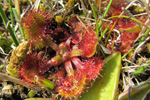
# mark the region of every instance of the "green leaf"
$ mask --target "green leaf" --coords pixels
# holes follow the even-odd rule
[[[55,83],[52,82],[53,82],[47,79],[44,79],[44,78],[38,78],[38,76],[35,76],[36,80],[37,83],[42,86],[46,88],[47,87],[51,89],[54,89],[55,86]],[[45,86],[47,86],[45,87]]]
[[[51,81],[47,79],[44,79],[40,81],[46,86],[52,89],[54,88],[55,85],[56,84]]]
[[[115,100],[117,96],[116,92],[117,92],[118,85],[120,72],[121,64],[121,55],[118,51],[117,53],[115,53],[106,58],[104,61],[105,64],[103,68],[103,71],[101,71],[101,75],[104,77],[100,77],[97,79],[96,80],[92,87],[93,88],[91,88],[84,94],[82,96],[79,100]]]
[[[150,80],[150,79],[147,81],[138,86],[131,87],[130,90],[130,100],[144,100],[144,99],[146,96],[150,91],[150,81],[149,83]],[[119,95],[119,96],[118,100],[128,100],[129,90],[127,90],[125,91]]]

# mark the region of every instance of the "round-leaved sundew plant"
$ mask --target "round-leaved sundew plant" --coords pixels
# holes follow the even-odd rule
[[[96,34],[89,25],[85,23],[80,19],[79,19],[75,16],[74,16],[69,19],[69,24],[71,27],[72,34],[71,35],[69,39],[65,42],[60,43],[59,46],[61,52],[60,55],[58,55],[52,58],[49,62],[51,65],[56,66],[60,65],[62,69],[63,67],[64,69],[64,73],[66,73],[66,75],[58,76],[55,77],[56,86],[55,89],[58,93],[58,94],[56,97],[60,94],[61,98],[67,99],[66,98],[70,99],[74,98],[78,98],[83,91],[85,90],[88,83],[97,78],[103,66],[103,62],[100,57],[93,57],[95,54],[98,42],[98,39]],[[82,24],[86,25],[85,26],[84,28]]]
[[[29,83],[38,84],[47,88],[48,87],[58,93],[57,94],[56,98],[58,95],[62,98],[67,99],[77,98],[87,89],[86,85],[97,78],[103,66],[103,62],[100,57],[96,55],[96,51],[98,43],[98,38],[95,32],[89,24],[76,16],[75,15],[71,16],[68,22],[69,27],[65,26],[61,27],[54,19],[53,16],[54,16],[52,12],[48,12],[38,9],[40,10],[32,10],[28,11],[25,16],[22,20],[22,23],[26,38],[29,42],[29,46],[30,48],[28,53],[26,53],[25,58],[18,68],[17,70],[19,75],[21,79]],[[47,50],[43,51],[44,46]],[[39,49],[35,49],[35,47],[38,48]],[[52,48],[49,50],[47,49]]]

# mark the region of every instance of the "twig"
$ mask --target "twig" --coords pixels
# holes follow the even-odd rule
[[[84,14],[86,14],[88,11],[85,6],[83,0],[80,0],[81,4]]]
[[[141,48],[150,38],[149,36],[148,38],[139,45],[135,50],[133,55],[132,64],[134,62],[136,54],[139,48]]]
[[[0,73],[0,80],[7,81],[5,80],[10,81],[16,83],[20,85],[22,85],[28,88],[30,88],[37,91],[41,91],[43,89],[38,85],[36,85],[30,84],[26,82],[22,82],[22,81],[18,79],[2,73]]]
[[[138,68],[144,66],[150,66],[149,64],[143,64],[141,65],[136,65],[132,66],[122,67],[122,69],[125,69],[130,68],[128,69],[133,68]]]

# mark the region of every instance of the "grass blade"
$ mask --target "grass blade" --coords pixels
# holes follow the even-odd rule
[[[143,26],[144,25],[145,26],[142,22],[137,19],[134,18],[129,16],[114,16],[107,18],[109,20],[113,18],[118,18],[122,17],[123,18],[127,18],[132,20]]]
[[[16,46],[20,45],[19,44],[19,43],[13,31],[13,30],[9,24],[7,28],[7,29],[10,34],[11,37]],[[5,26],[7,26],[8,20],[2,8],[2,5],[0,3],[0,14],[4,23]]]
[[[96,33],[98,37],[99,35],[99,31],[98,27],[97,16],[95,10],[94,5],[91,6],[94,16],[96,25]]]
[[[18,14],[16,10],[16,8],[14,8],[12,9],[17,22],[20,22],[20,19]],[[24,31],[23,30],[21,26],[22,25],[18,23],[19,27],[19,29],[23,37],[24,41],[25,41]]]
[[[121,59],[125,58],[133,49],[132,47],[130,50],[121,57]]]
[[[11,0],[9,0],[9,6],[10,10],[11,22],[13,28],[14,26],[14,16],[12,10],[12,4]]]
[[[101,41],[101,40],[105,34],[108,30],[110,26],[110,23],[105,29],[102,34],[99,38],[99,41]]]
[[[113,0],[110,0],[107,7],[105,11],[102,19],[100,24],[99,25],[98,29],[101,28],[103,21],[103,20],[105,17],[111,5]]]

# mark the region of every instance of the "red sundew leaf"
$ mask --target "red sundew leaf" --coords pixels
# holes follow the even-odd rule
[[[142,28],[140,24],[140,27],[138,23],[134,21],[129,18],[120,18],[122,17],[118,18],[112,18],[113,23],[116,21],[119,23],[115,26],[115,29],[117,29],[122,32],[126,31],[127,32],[132,33],[136,33],[140,32]],[[109,13],[108,11],[108,16],[106,17],[112,17],[117,15],[117,16],[121,14],[122,10],[122,7],[126,7],[130,2],[131,1],[127,2],[125,1],[127,0],[114,0],[111,5],[110,8]],[[137,17],[137,15],[135,18],[144,23],[147,19],[147,15],[144,15],[140,16]],[[107,24],[109,23],[105,22],[103,27],[105,28],[109,25]],[[107,4],[110,0],[106,0]],[[111,27],[109,28],[110,30],[112,26],[114,24],[110,25]],[[126,15],[125,13],[124,15]],[[118,19],[118,21],[116,20]]]
[[[77,33],[81,32],[83,28],[84,28],[83,23],[82,24],[76,16],[73,16],[69,19],[68,23],[71,27],[72,32]]]
[[[83,38],[81,42],[79,44],[79,49],[83,50],[83,56],[88,57],[90,57],[94,55],[95,54],[98,42],[98,38],[95,32],[89,27],[88,26],[87,30],[83,30]]]
[[[48,77],[48,79],[53,80],[58,86],[60,84],[59,80],[63,78],[65,78],[66,74],[65,68],[63,66],[61,69],[57,70]]]
[[[82,33],[78,33],[72,36],[73,38],[72,39],[72,43],[77,44],[82,41]]]
[[[117,11],[112,12],[111,16],[116,16],[121,14],[121,11],[119,10],[115,10]],[[113,18],[112,20],[113,22],[117,21],[118,18]]]
[[[82,33],[81,33],[84,28],[83,26],[83,22],[82,24],[76,16],[72,16],[69,20],[68,24],[71,26],[71,29],[73,33],[72,36],[73,34],[72,38],[73,36],[72,41],[72,43],[76,44],[80,42],[81,42],[82,38]]]
[[[59,81],[59,85],[56,86],[56,91],[59,93],[57,94],[62,96],[61,97],[65,99],[68,98],[70,99],[75,97],[76,98],[82,93],[85,87],[84,87],[86,83],[86,75],[82,72],[78,70],[79,71],[75,71],[75,74],[70,76],[64,77],[66,78],[61,78]]]
[[[47,71],[48,71],[51,66],[51,64],[48,64],[48,61],[44,61],[40,60],[38,64],[39,68],[39,74],[43,74],[42,75]]]
[[[124,31],[130,33],[139,33],[141,31],[142,27],[141,26],[140,27],[138,23],[130,19],[124,18],[120,18],[120,20],[118,22],[118,27],[120,31]],[[147,16],[140,16],[135,18],[137,19],[143,23],[145,23],[147,19]]]
[[[26,58],[26,59],[22,65],[22,66],[19,71],[21,75],[21,76],[25,82],[26,81],[33,83],[31,82],[35,83],[35,82],[34,78],[36,74],[37,75],[38,74],[38,70],[37,66],[38,64],[38,60],[36,58],[36,54],[31,54],[33,55],[28,55]]]
[[[131,43],[137,38],[139,34],[137,33],[122,33],[120,38],[122,42],[123,41],[129,41],[127,42]]]
[[[143,25],[139,24],[133,20],[129,18],[116,18],[112,18],[113,24],[115,21],[119,22],[117,24],[115,27],[115,29],[119,30],[121,32],[135,33],[139,33],[141,31],[142,27],[141,26]],[[142,22],[143,22],[144,24],[147,19],[147,17],[145,16],[139,16],[141,17],[137,17],[135,18]],[[105,22],[103,26],[103,28],[105,28],[110,24],[107,22]],[[119,13],[118,10],[116,11],[111,15],[114,16],[119,15],[116,13]],[[113,25],[112,23],[109,28],[110,29],[111,29]],[[118,19],[118,21],[116,20]]]
[[[47,45],[48,47],[49,45],[52,49],[56,50],[58,50],[54,48],[59,48],[53,43],[55,42],[51,40],[59,41],[60,40],[55,36],[58,35],[59,35],[60,38],[62,34],[58,34],[64,32],[65,36],[67,33],[63,31],[60,32],[61,29],[56,30],[55,34],[54,31],[57,26],[57,23],[52,20],[53,16],[53,13],[49,12],[50,13],[46,13],[46,11],[42,10],[43,11],[37,10],[39,11],[31,10],[33,11],[29,11],[22,20],[24,21],[22,23],[26,38],[30,41],[30,43],[34,45],[40,49]],[[49,36],[53,34],[53,37]],[[58,39],[58,40],[54,40],[57,39]]]
[[[43,33],[42,35],[44,28],[44,26],[47,22],[46,23],[47,19],[47,14],[43,11],[36,11],[32,10],[34,11],[29,11],[22,20],[23,20],[23,27],[25,34],[26,38],[32,43],[39,47],[39,48],[44,46],[45,45],[43,39],[42,41]]]
[[[112,4],[111,5],[112,8],[121,10],[121,7],[125,7],[127,5],[126,0],[113,0]],[[108,1],[109,1],[110,0],[108,0]]]
[[[134,41],[138,36],[138,33],[122,33],[120,38],[121,40],[121,45],[118,50],[123,53],[124,53],[128,52],[131,48],[131,46]]]
[[[121,51],[119,52],[125,53],[129,51],[131,49],[132,45],[132,44],[137,37],[138,37],[139,33],[141,30],[142,29],[140,25],[138,25],[138,23],[133,20],[132,20],[128,18],[119,18],[118,23],[119,24],[115,26],[115,29],[119,30],[121,32],[121,36],[120,38],[121,42],[121,46],[117,46],[117,49],[115,50]],[[139,16],[141,17],[137,17],[135,18],[144,23],[147,19],[147,17],[145,16]],[[111,49],[113,46],[110,45],[112,44],[107,44],[107,47]],[[105,23],[105,26],[103,27],[106,27],[106,25],[109,25]]]
[[[124,53],[128,52],[131,48],[133,43],[137,37],[138,37],[139,33],[130,33],[124,32],[126,33],[122,33],[120,37],[120,41],[119,41],[117,45],[116,43],[116,47],[115,50],[119,51],[123,53]],[[112,50],[113,47],[112,44],[107,44],[107,48],[110,50]]]
[[[103,61],[98,57],[94,57],[92,58],[83,60],[81,63],[81,60],[78,58],[73,58],[72,61],[74,63],[75,67],[76,67],[80,70],[86,73],[86,81],[89,82],[92,80],[95,80],[98,76],[100,72],[102,69],[103,65]]]
[[[35,75],[39,76],[39,77],[45,73],[51,66],[51,65],[47,63],[48,62],[43,60],[42,62],[42,59],[38,59],[37,56],[37,54],[35,53],[33,53],[27,56],[25,61],[23,63],[20,69],[19,68],[19,72],[21,75],[21,79],[22,77],[24,81],[32,82],[35,83],[36,82],[35,79]]]
[[[118,26],[121,28],[129,28],[134,26],[138,24],[134,21],[130,19],[126,18],[120,18],[120,20],[118,22]]]
[[[70,18],[68,23],[71,27],[72,33],[72,43],[74,44],[78,44],[78,49],[81,49],[83,52],[82,56],[86,57],[90,57],[94,55],[96,51],[96,49],[98,42],[98,38],[95,31],[93,31],[91,27],[86,24],[88,23],[82,22],[84,21],[78,19],[76,16],[74,16]]]
[[[101,70],[102,70],[103,65],[103,61],[98,57],[92,57],[94,58],[84,60],[85,66],[85,70],[87,73],[86,78],[87,76],[87,81],[95,80],[98,76],[99,75]]]
[[[127,41],[123,41],[121,46],[119,47],[118,51],[123,52],[121,53],[125,53],[128,52],[131,48],[131,44]]]
[[[118,11],[122,12],[122,7],[125,7],[130,3],[125,1],[127,0],[113,0],[113,1],[109,9],[108,14],[109,16],[116,11]],[[106,5],[107,6],[110,1],[111,0],[106,0],[105,6]]]

